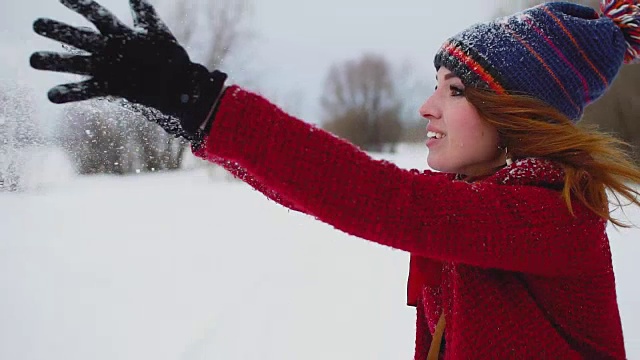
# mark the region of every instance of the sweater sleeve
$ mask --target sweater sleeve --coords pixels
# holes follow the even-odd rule
[[[443,176],[429,176],[415,170],[404,170],[385,160],[375,160],[351,144],[331,134],[290,116],[260,96],[231,86],[222,100],[206,142],[196,155],[208,159],[222,158],[234,162],[251,174],[251,179],[288,204],[346,233],[417,255],[448,262],[545,275],[567,275],[582,274],[601,269],[606,259],[599,234],[604,231],[604,223],[578,204],[574,206],[575,216],[571,216],[558,192],[538,187],[513,185],[509,186],[486,183],[470,184]]]

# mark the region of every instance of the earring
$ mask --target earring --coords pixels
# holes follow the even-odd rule
[[[505,145],[504,151],[505,150],[506,161],[506,165],[509,166],[513,164],[513,160],[510,157],[508,153],[508,149]]]

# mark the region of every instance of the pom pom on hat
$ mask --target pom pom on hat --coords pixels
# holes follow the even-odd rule
[[[622,31],[626,40],[627,48],[623,61],[627,64],[640,62],[640,3],[636,0],[602,0],[600,6],[602,13],[613,21]]]

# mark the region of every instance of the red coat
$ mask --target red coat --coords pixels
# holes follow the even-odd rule
[[[623,359],[625,353],[610,251],[605,222],[578,202],[574,202],[575,217],[570,214],[559,193],[563,180],[562,169],[551,162],[537,159],[521,160],[483,180],[472,184],[455,180],[451,174],[402,169],[389,162],[375,160],[349,143],[288,115],[261,97],[233,86],[224,95],[209,135],[196,155],[222,165],[272,199],[292,209],[306,213],[347,233],[412,254],[409,287],[409,304],[417,306],[416,360],[426,358],[432,332],[442,308],[446,316],[445,359]]]

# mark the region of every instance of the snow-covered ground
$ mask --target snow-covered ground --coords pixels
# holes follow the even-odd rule
[[[63,160],[41,154],[36,160],[39,169],[47,168],[47,175],[32,183],[26,193],[0,195],[0,359],[24,360],[29,359],[226,359],[412,359],[414,332],[414,309],[404,306],[408,258],[406,254],[350,237],[303,215],[289,211],[269,201],[242,183],[211,177],[207,170],[197,168],[177,173],[149,174],[124,177],[74,177]],[[640,359],[640,293],[637,278],[640,273],[640,229],[620,230],[610,229],[627,350],[630,359]],[[389,158],[404,167],[423,165],[426,148],[409,149]],[[628,208],[628,217],[640,225],[640,209]]]

